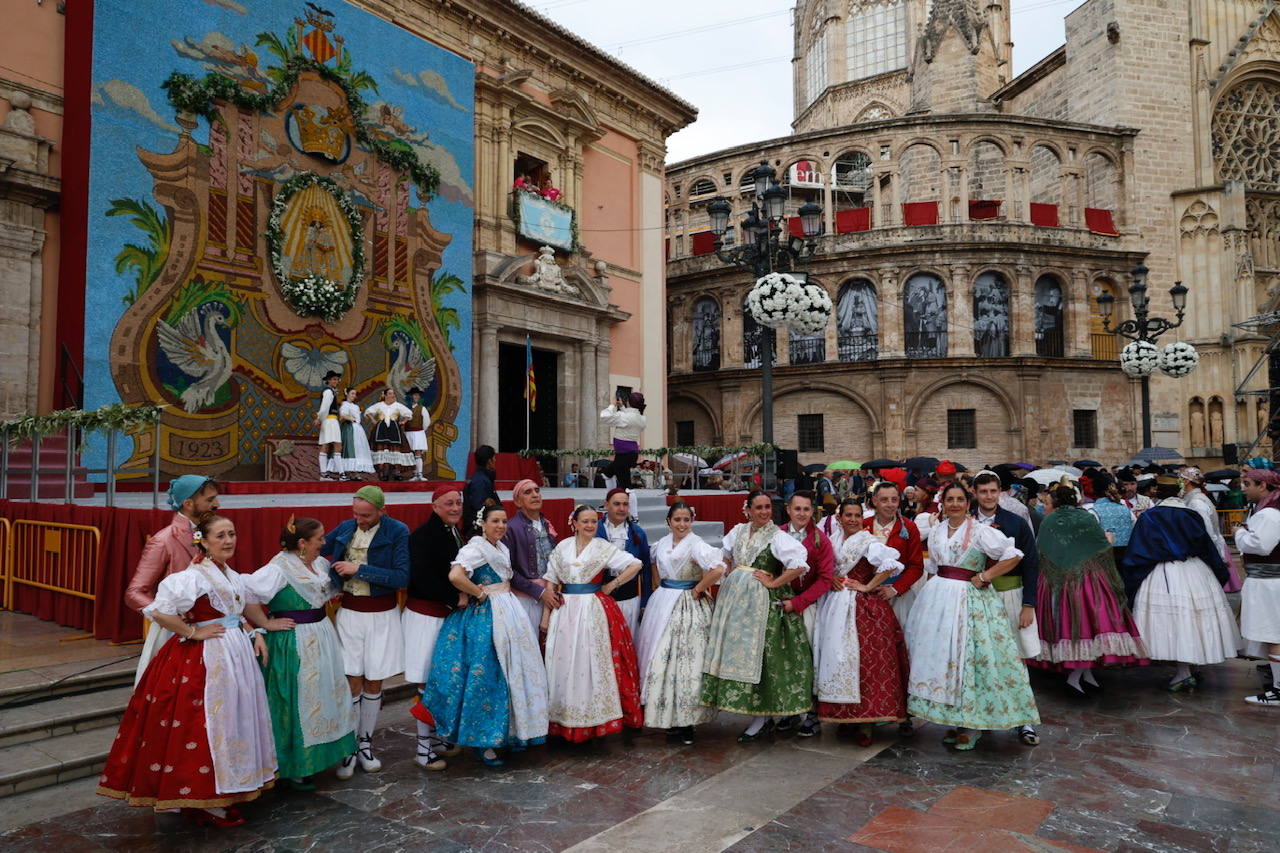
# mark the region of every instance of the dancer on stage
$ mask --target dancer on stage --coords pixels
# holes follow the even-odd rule
[[[973,750],[983,731],[1038,725],[1039,719],[1025,667],[1001,597],[990,582],[1009,571],[1023,557],[1011,537],[970,517],[971,495],[962,485],[952,482],[939,491],[942,513],[929,535],[926,569],[935,576],[921,589],[905,631],[911,658],[908,709],[914,716],[953,727],[946,733],[943,742],[960,750]]]
[[[412,413],[407,407],[397,402],[395,389],[386,388],[382,393],[379,401],[365,410],[365,417],[373,423],[372,433],[373,461],[377,469],[379,480],[404,480],[402,469],[412,467],[415,459],[410,451],[403,424],[410,420]]]
[[[634,581],[615,589],[613,597],[622,612],[633,637],[638,636],[641,605],[651,591],[650,575],[652,566],[649,543],[644,531],[630,516],[630,494],[626,489],[614,488],[607,493],[605,504],[606,515],[597,527],[597,535],[640,561],[643,567]]]
[[[644,416],[645,402],[643,395],[638,392],[633,392],[626,396],[619,394],[611,404],[599,414],[602,423],[612,429],[612,444],[614,451],[614,458],[604,470],[606,487],[610,489],[620,487],[629,488],[631,484],[631,472],[638,458],[639,440],[647,424]]]
[[[544,577],[547,572],[549,558],[556,545],[558,535],[550,520],[541,514],[543,501],[539,486],[530,479],[518,481],[513,491],[513,498],[517,511],[507,526],[503,541],[510,554],[513,571],[512,585],[516,593],[518,602],[524,610],[536,634],[540,631],[544,605],[554,610],[562,605],[563,599]]]
[[[924,574],[924,563],[922,535],[914,522],[903,517],[899,512],[901,497],[899,487],[891,481],[881,481],[872,486],[869,496],[875,514],[864,520],[863,525],[880,543],[896,551],[903,567],[900,573],[878,587],[875,593],[891,603],[900,625],[904,626],[917,595],[917,589]],[[911,724],[905,721],[903,734],[909,734]]]
[[[641,568],[640,561],[595,534],[600,519],[594,509],[579,504],[568,519],[573,536],[559,543],[550,557],[545,577],[564,597],[563,605],[551,613],[546,643],[546,668],[549,687],[550,733],[577,743],[618,731],[623,727],[640,728],[643,724],[634,642],[620,609],[610,594],[630,581]]]
[[[423,481],[423,459],[428,450],[427,434],[431,421],[429,413],[421,403],[422,391],[415,387],[406,392],[406,401],[411,413],[409,420],[405,425],[405,432],[407,441],[414,458],[414,481]]]
[[[342,446],[340,423],[341,400],[338,394],[338,386],[342,375],[330,369],[323,377],[324,388],[315,420],[315,424],[319,431],[318,442],[319,454],[318,461],[320,477],[324,479],[338,479],[340,475],[340,454]]]
[[[342,522],[328,534],[321,555],[331,561],[331,575],[342,590],[341,608],[335,618],[357,722],[357,750],[343,759],[336,774],[342,779],[352,778],[357,761],[364,772],[380,771],[382,765],[372,752],[372,737],[382,702],[382,681],[404,671],[402,633],[396,593],[409,582],[408,526],[385,513],[385,495],[379,487],[367,484],[355,493],[352,508],[353,518]]]
[[[154,600],[159,584],[165,577],[185,569],[193,562],[198,552],[193,535],[198,522],[219,510],[219,487],[213,479],[199,475],[187,474],[172,480],[166,499],[175,514],[169,525],[152,535],[147,542],[125,592],[124,598],[127,605],[145,616],[145,610]],[[150,661],[172,634],[169,630],[147,620],[146,638],[143,645],[134,680],[135,685],[140,681]]]
[[[292,519],[280,536],[281,551],[254,573],[244,577],[245,587],[257,601],[265,603],[271,618],[264,624],[268,654],[264,677],[280,775],[297,790],[312,790],[315,786],[309,777],[336,765],[356,750],[355,722],[337,633],[324,607],[338,589],[331,579],[328,561],[318,555],[325,542],[323,525],[313,518]]]
[[[894,573],[903,571],[897,551],[880,543],[874,535],[861,526],[861,506],[847,499],[840,506],[843,535],[837,555],[832,590],[820,603],[816,632],[818,639],[814,649],[814,677],[819,721],[839,723],[841,733],[853,726],[855,743],[865,747],[872,743],[871,726],[876,723],[906,721],[908,659],[903,633],[889,601],[874,592]]]
[[[740,743],[752,742],[774,732],[775,717],[807,713],[813,706],[812,653],[800,614],[782,610],[782,603],[793,597],[791,583],[808,569],[808,555],[803,546],[772,523],[772,501],[764,492],[752,491],[744,507],[749,521],[737,525],[723,538],[723,554],[736,567],[724,577],[712,617],[702,685],[702,703],[708,707],[756,717],[738,737]]]
[[[1220,551],[1207,533],[1201,516],[1178,498],[1182,485],[1177,477],[1159,476],[1156,480],[1157,503],[1138,517],[1126,552],[1123,569],[1127,589],[1139,584],[1134,600],[1133,616],[1151,660],[1174,661],[1178,667],[1167,688],[1173,692],[1194,691],[1199,685],[1199,677],[1192,670],[1192,666],[1219,663],[1238,654],[1240,639],[1233,612],[1228,605],[1223,588],[1229,577]]]
[[[361,474],[375,472],[367,436],[362,423],[362,414],[357,401],[357,389],[347,389],[339,411],[340,432],[342,441],[341,457],[335,465],[340,471],[339,480],[361,480]]]
[[[1255,705],[1280,706],[1280,472],[1263,469],[1245,469],[1242,480],[1246,499],[1257,506],[1245,525],[1234,530],[1234,543],[1242,553],[1246,575],[1241,592],[1241,632],[1248,642],[1262,646],[1257,652],[1267,657],[1271,674],[1272,685],[1260,694],[1246,697],[1245,701]]]
[[[548,693],[547,674],[539,653],[537,636],[511,590],[509,582],[513,576],[508,550],[501,541],[507,525],[505,508],[500,505],[483,508],[479,521],[481,535],[472,538],[455,556],[448,577],[455,588],[469,597],[468,602],[448,616],[441,631],[422,702],[434,719],[440,739],[472,748],[486,766],[500,766],[504,763],[495,750],[508,748],[514,751],[545,742],[548,731]]]
[[[242,614],[247,597],[243,578],[227,565],[236,548],[235,528],[227,518],[207,514],[194,530],[201,559],[161,581],[154,600],[143,609],[146,616],[171,633],[134,690],[96,789],[98,794],[161,810],[181,808],[184,815],[198,823],[230,828],[245,823],[234,804],[255,799],[274,783],[277,764],[262,674],[255,660],[255,653],[269,663],[267,647],[257,628],[250,632]]]
[[[1074,487],[1064,482],[1050,489],[1052,509],[1042,522],[1038,542],[1041,559],[1036,611],[1042,647],[1035,664],[1068,673],[1067,684],[1082,694],[1081,679],[1097,687],[1092,671],[1093,666],[1142,665],[1149,663],[1145,646],[1124,597],[1123,584],[1115,565],[1110,541],[1096,518],[1078,506],[1079,497]]]
[[[464,546],[458,527],[462,516],[464,483],[441,483],[434,486],[432,516],[409,536],[410,571],[407,596],[401,618],[406,681],[416,686],[416,692],[421,693],[429,675],[440,632],[447,618],[458,605],[461,594],[449,577],[459,550]],[[450,744],[437,734],[431,716],[419,701],[410,709],[417,722],[415,762],[425,770],[439,771],[447,768],[446,758],[458,755],[459,747]]]
[[[646,726],[667,729],[669,737],[687,745],[694,743],[694,726],[710,721],[715,712],[700,703],[702,675],[712,609],[708,588],[718,582],[724,571],[723,554],[691,531],[695,516],[692,506],[678,500],[668,508],[667,523],[670,531],[651,550],[658,587],[649,600],[636,642]]]
[[[812,491],[795,491],[785,504],[789,521],[782,530],[805,547],[807,558],[807,570],[791,584],[794,597],[781,603],[783,613],[800,613],[811,647],[817,642],[816,630],[819,602],[831,590],[835,564],[835,555],[829,538],[819,530],[813,519],[818,498]],[[794,729],[799,737],[812,737],[820,734],[820,726],[815,709],[811,708],[801,718],[786,716],[776,724],[776,732],[787,732]]]

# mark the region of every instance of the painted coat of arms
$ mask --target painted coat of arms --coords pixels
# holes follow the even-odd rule
[[[350,41],[332,12],[309,3],[279,31],[259,30],[237,47],[233,36],[220,32],[172,41],[178,56],[199,62],[203,75],[173,68],[155,87],[176,124],[172,148],[134,146],[133,153],[151,181],[147,192],[110,197],[102,212],[134,227],[134,238],[115,245],[114,270],[131,283],[107,339],[89,304],[85,363],[91,375],[95,348],[121,401],[168,403],[161,433],[162,468],[168,473],[249,471],[262,462],[266,438],[310,433],[324,373],[335,369],[366,406],[381,388],[422,388],[431,419],[426,476],[453,477],[467,450],[455,444],[465,424],[470,343],[470,130],[443,142],[428,138],[429,109],[447,109],[455,128],[468,126],[472,115],[437,71],[405,72],[398,60],[434,48],[365,13],[343,8],[368,45],[386,27],[405,43],[405,50],[374,53],[381,71],[357,70]],[[378,98],[382,70],[402,94],[436,83],[436,106],[406,105]],[[287,7],[273,0],[218,9],[220,16],[241,12],[252,20],[233,20],[240,33]],[[455,77],[466,81],[465,99],[470,103],[470,65],[447,53]],[[151,449],[146,437],[138,439],[130,465],[146,467]],[[118,107],[118,91],[99,87]],[[432,222],[437,209],[448,230]]]

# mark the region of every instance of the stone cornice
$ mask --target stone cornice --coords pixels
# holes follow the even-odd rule
[[[18,90],[27,93],[32,98],[32,108],[59,115],[63,114],[63,96],[59,93],[43,90],[12,78],[0,74],[0,91],[6,99],[11,91]]]

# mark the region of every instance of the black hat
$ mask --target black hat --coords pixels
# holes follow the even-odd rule
[[[417,387],[413,387],[408,390],[407,394],[410,395],[415,395],[415,394],[420,396],[423,392]]]
[[[329,370],[324,376],[322,381],[326,382],[333,378],[341,378],[342,374],[332,370]]]
[[[1125,483],[1136,482],[1136,477],[1130,469],[1126,468],[1123,468],[1117,473],[1116,478],[1118,482]]]

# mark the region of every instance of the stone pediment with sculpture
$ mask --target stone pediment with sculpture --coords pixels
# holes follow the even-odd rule
[[[261,462],[261,446],[268,435],[309,433],[323,374],[336,369],[365,406],[376,389],[421,387],[433,422],[427,476],[453,477],[459,459],[449,462],[467,389],[462,371],[470,346],[469,269],[461,276],[444,269],[446,249],[461,240],[464,259],[470,255],[469,181],[456,164],[470,161],[471,139],[449,145],[427,138],[431,110],[416,101],[366,100],[393,87],[356,65],[335,14],[308,5],[283,32],[257,32],[253,50],[230,35],[173,41],[179,55],[188,58],[200,47],[204,76],[175,71],[161,84],[179,130],[173,150],[135,149],[151,178],[150,197],[115,198],[105,215],[128,218],[145,236],[120,248],[115,269],[134,278],[111,334],[111,374],[121,399],[129,403],[167,402],[161,451],[165,471],[215,473]],[[360,11],[344,10],[342,20],[365,32],[396,28]],[[439,230],[431,203],[443,192],[448,230]],[[454,123],[470,130],[471,108],[446,91],[461,116]],[[138,444],[132,463],[143,463],[151,448]],[[424,71],[415,87],[445,77]],[[417,50],[441,51],[405,35]],[[260,0],[254,5],[284,9],[278,0]],[[399,68],[386,69],[399,78],[416,79]]]

